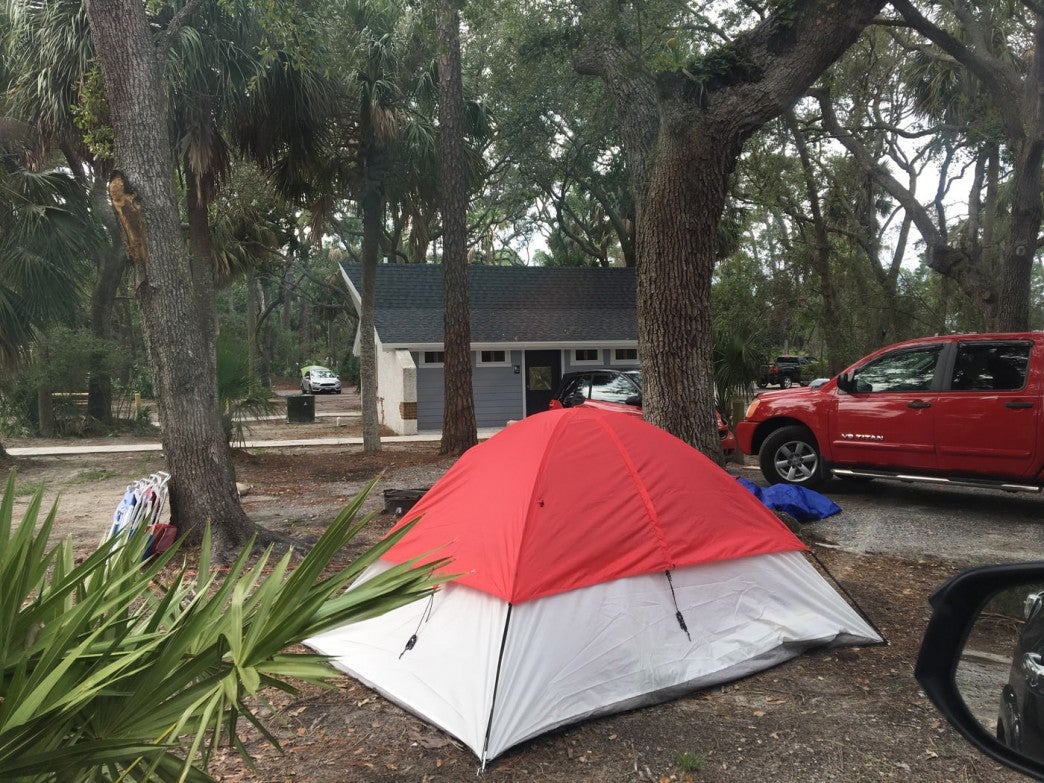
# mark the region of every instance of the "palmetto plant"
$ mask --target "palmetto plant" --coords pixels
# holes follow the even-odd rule
[[[197,579],[184,566],[171,576],[174,550],[143,564],[146,535],[111,541],[77,564],[69,543],[47,544],[56,518],[55,508],[40,522],[41,493],[36,493],[19,525],[12,525],[14,478],[10,478],[0,506],[0,742],[0,781],[211,781],[206,769],[212,751],[225,739],[246,752],[237,735],[237,720],[244,719],[274,743],[276,739],[250,710],[246,700],[270,688],[293,692],[293,680],[322,684],[333,672],[319,655],[284,652],[288,646],[332,627],[377,615],[431,593],[440,562],[420,568],[399,564],[346,591],[348,585],[399,538],[400,530],[343,568],[330,572],[330,561],[370,518],[357,519],[369,487],[349,504],[295,568],[289,553],[270,566],[270,550],[253,562],[247,549],[223,576],[210,575],[209,540],[203,544]]]

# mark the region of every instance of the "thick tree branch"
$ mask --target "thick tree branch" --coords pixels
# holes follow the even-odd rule
[[[891,0],[891,4],[903,17],[912,28],[939,47],[963,65],[982,82],[987,91],[994,95],[993,103],[1009,136],[1016,137],[1022,135],[1022,122],[1019,110],[1021,95],[1021,81],[1017,73],[1005,63],[990,53],[985,44],[985,34],[977,22],[960,2],[954,3],[953,10],[962,19],[966,18],[971,26],[968,32],[978,44],[974,49],[966,45],[927,18],[908,0]]]
[[[776,12],[748,31],[737,36],[729,47],[714,53],[720,60],[729,64],[724,70],[697,81],[679,70],[660,77],[661,98],[688,106],[692,115],[704,112],[726,118],[741,140],[791,106],[826,69],[851,45],[862,30],[875,16],[884,4],[883,0],[856,0],[829,2],[825,0],[792,0],[784,11]]]
[[[935,224],[926,208],[919,202],[914,194],[894,177],[873,157],[863,144],[850,133],[841,127],[835,115],[827,92],[822,90],[813,93],[821,108],[824,127],[846,148],[860,166],[872,175],[875,179],[903,208],[926,243],[926,264],[935,271],[954,280],[967,293],[975,299],[992,299],[996,289],[995,281],[987,270],[972,256],[962,249],[951,246],[948,242],[945,232]]]

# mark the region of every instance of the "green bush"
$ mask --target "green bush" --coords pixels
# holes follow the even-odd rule
[[[77,564],[68,541],[48,545],[57,511],[53,508],[37,529],[42,493],[36,492],[19,526],[12,526],[13,475],[0,502],[0,729],[0,781],[21,783],[109,781],[211,781],[206,769],[213,750],[227,738],[247,757],[237,732],[237,720],[247,720],[274,744],[275,738],[249,709],[247,700],[269,688],[294,692],[293,680],[323,684],[333,673],[320,655],[283,652],[289,646],[343,623],[372,617],[432,593],[437,580],[433,572],[445,562],[418,568],[409,563],[395,566],[360,585],[344,589],[404,533],[398,531],[342,569],[329,573],[330,561],[371,518],[356,519],[369,488],[354,499],[294,569],[289,554],[270,567],[270,550],[252,563],[248,547],[222,578],[211,574],[209,530],[194,579],[185,565],[172,569],[176,548],[144,564],[145,534],[111,541]]]

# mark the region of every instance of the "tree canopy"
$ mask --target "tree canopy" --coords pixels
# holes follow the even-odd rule
[[[39,336],[55,326],[92,333],[91,411],[101,421],[111,413],[114,396],[142,379],[159,398],[175,474],[175,507],[198,522],[214,514],[229,521],[231,547],[252,530],[238,508],[217,395],[217,334],[242,346],[257,385],[323,358],[362,385],[368,449],[379,447],[372,338],[352,356],[354,330],[373,334],[366,288],[378,263],[447,263],[450,295],[461,288],[463,263],[630,266],[638,280],[639,353],[646,381],[645,417],[712,455],[719,449],[711,409],[731,413],[722,395],[745,394],[744,373],[772,352],[807,351],[836,371],[871,348],[905,337],[941,331],[1042,328],[1041,287],[1044,10],[1021,0],[794,0],[746,1],[612,0],[466,3],[447,0],[353,0],[259,4],[221,0],[94,0],[47,3],[11,0],[0,18],[0,348],[11,364],[46,361]],[[364,261],[364,306],[358,318],[336,270],[343,259]],[[467,336],[457,334],[452,361],[465,362]],[[445,332],[454,335],[467,303],[458,303]],[[132,357],[122,368],[102,360],[108,350]],[[473,426],[467,422],[453,440],[466,446]],[[200,448],[213,456],[192,467]]]

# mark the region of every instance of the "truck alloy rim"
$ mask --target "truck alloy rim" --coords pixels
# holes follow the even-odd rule
[[[777,473],[788,482],[800,482],[805,481],[812,477],[817,467],[818,458],[814,449],[802,441],[791,441],[781,445],[777,450],[774,457],[774,463]]]

